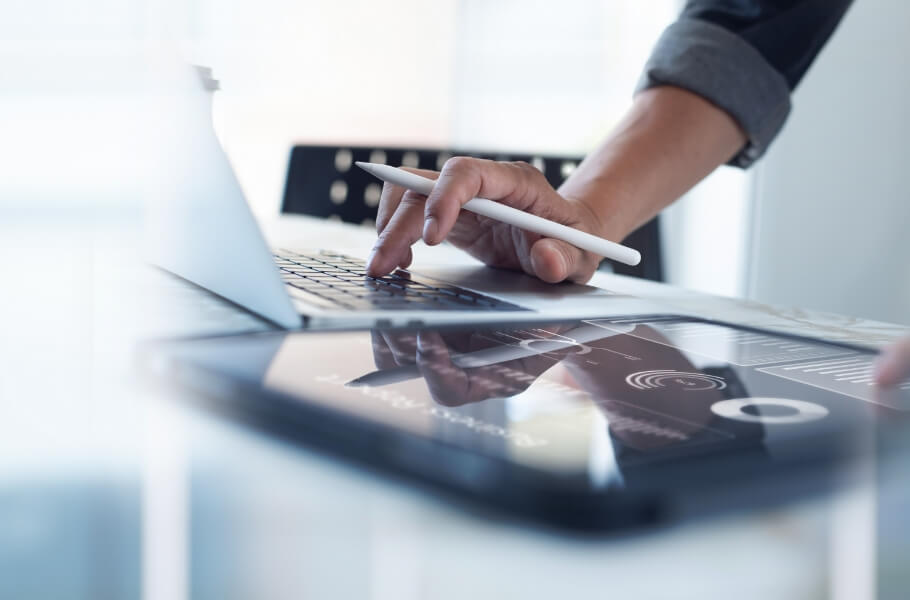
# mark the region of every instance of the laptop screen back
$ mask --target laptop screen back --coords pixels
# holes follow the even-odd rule
[[[147,242],[151,262],[287,328],[300,327],[301,321],[278,275],[268,247],[248,206],[229,161],[214,132],[212,117],[212,90],[218,85],[202,70],[184,66],[171,72],[161,110],[167,117],[161,135],[164,158],[156,188],[150,192],[147,204]]]

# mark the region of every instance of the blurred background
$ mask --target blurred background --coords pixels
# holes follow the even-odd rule
[[[181,448],[181,427],[164,408],[147,409],[127,378],[133,343],[154,310],[139,283],[125,293],[123,282],[135,282],[144,202],[154,202],[158,168],[169,149],[160,145],[158,71],[176,55],[210,66],[221,83],[215,124],[256,215],[268,219],[279,211],[290,147],[297,143],[362,144],[469,148],[484,151],[583,155],[601,140],[624,113],[651,47],[682,6],[680,0],[499,0],[371,1],[361,0],[5,0],[0,31],[0,278],[7,283],[0,305],[5,313],[0,338],[0,597],[39,597],[49,580],[58,592],[45,597],[186,597],[187,508],[182,453],[204,463],[219,447]],[[752,171],[722,168],[661,216],[666,281],[695,290],[910,325],[910,193],[907,186],[910,128],[910,4],[902,0],[858,0],[796,93],[791,119],[767,156]],[[410,558],[427,553],[406,533],[414,526],[406,510],[398,518],[398,561],[377,545],[351,557],[344,541],[380,525],[361,512],[347,532],[327,531],[306,557],[253,565],[256,574],[306,559],[313,569],[347,560],[371,571],[369,582],[340,579],[351,597],[421,597],[419,587],[402,596],[399,577],[407,578]],[[782,569],[775,585],[796,582],[809,598],[825,594],[824,576],[799,579],[828,559],[803,552],[829,543],[825,531],[774,522],[763,546]],[[244,494],[268,496],[247,483],[283,457],[269,444],[248,448],[253,458],[227,475]],[[224,564],[204,565],[205,549],[193,548],[206,578],[193,579],[194,591],[231,597],[219,574],[258,558],[235,554]],[[477,570],[489,567],[459,544],[454,524],[434,568],[444,575],[449,560],[468,557]],[[300,482],[357,487],[324,467],[300,463]],[[296,524],[245,524],[239,515],[237,530],[274,540]],[[612,555],[611,576],[621,583],[627,556],[655,557],[635,548]],[[698,597],[699,587],[680,569],[669,574],[683,597]],[[672,540],[655,559],[670,563],[692,547]],[[490,546],[502,552],[537,551],[536,540]],[[48,556],[64,557],[43,575],[28,569]],[[302,483],[282,496],[305,506],[307,488]],[[717,544],[736,540],[736,524],[722,527]],[[312,527],[321,517],[304,513],[297,527]],[[593,577],[578,549],[579,578]],[[383,498],[367,501],[368,511],[386,511]],[[212,504],[197,494],[197,516]],[[423,508],[417,519],[435,520],[434,510]],[[317,598],[332,592],[300,584]],[[387,539],[390,531],[376,529],[368,539]],[[254,595],[255,583],[247,580],[239,588]]]

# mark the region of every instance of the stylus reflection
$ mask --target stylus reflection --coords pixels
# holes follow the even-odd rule
[[[349,386],[382,386],[422,377],[434,402],[447,407],[456,407],[496,398],[515,398],[533,386],[544,387],[551,396],[593,403],[607,419],[611,433],[628,447],[645,450],[688,441],[714,418],[710,405],[724,399],[727,386],[722,377],[702,373],[681,353],[675,349],[628,335],[636,326],[627,325],[611,330],[588,324],[580,326],[555,326],[519,330],[443,333],[435,331],[404,332],[374,331],[372,337],[374,360],[379,370],[349,382]],[[648,376],[649,386],[641,385],[638,375],[650,365],[661,365],[660,374]],[[660,336],[659,332],[650,329],[649,336]]]
[[[376,337],[378,332],[374,332],[374,353],[377,357],[377,366],[384,362],[379,356],[387,349],[396,357],[404,355],[403,364],[392,365],[352,380],[348,385],[356,387],[364,385],[381,386],[418,378],[423,376],[416,360],[410,358],[409,351],[429,353],[442,351],[453,367],[463,369],[495,366],[521,359],[542,355],[559,354],[565,352],[587,353],[592,349],[586,345],[595,341],[634,330],[634,325],[620,325],[609,329],[596,325],[584,323],[573,327],[557,327],[557,331],[535,328],[532,337],[515,338],[517,343],[494,343],[480,349],[452,353],[444,341],[441,346],[429,340],[431,334],[423,333],[424,348],[419,347],[420,334],[381,334],[383,343],[377,346]],[[432,368],[442,366],[431,362],[427,364]]]

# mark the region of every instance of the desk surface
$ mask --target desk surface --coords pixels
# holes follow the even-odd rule
[[[309,598],[541,598],[594,596],[809,598],[868,581],[875,565],[863,536],[875,507],[868,486],[853,486],[837,497],[813,500],[771,511],[732,515],[621,538],[580,540],[518,525],[365,471],[251,431],[175,401],[174,392],[139,384],[131,371],[131,351],[136,339],[151,335],[206,334],[224,327],[244,332],[267,327],[261,322],[159,273],[138,272],[124,236],[67,229],[63,231],[1,236],[8,246],[27,250],[31,262],[4,260],[4,274],[24,277],[24,298],[9,306],[35,318],[6,318],[6,345],[1,345],[0,442],[0,573],[0,597]],[[596,285],[661,301],[681,312],[874,346],[898,338],[905,330],[898,326],[720,298],[604,273],[595,278]],[[368,230],[294,217],[271,225],[271,240],[300,247],[325,247],[365,254],[374,234]],[[62,305],[56,287],[30,275],[35,267],[58,271],[63,263],[73,291]],[[417,248],[415,265],[466,259],[452,248]],[[194,319],[201,305],[208,320]],[[49,314],[34,307],[56,308]]]

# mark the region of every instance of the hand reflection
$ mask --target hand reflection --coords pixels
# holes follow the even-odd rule
[[[654,328],[637,325],[637,336],[625,335],[635,326],[618,326],[613,332],[590,324],[501,332],[497,337],[479,333],[458,333],[377,331],[372,334],[376,366],[386,370],[358,380],[360,384],[380,385],[419,377],[423,377],[433,401],[446,406],[459,406],[489,399],[513,396],[524,391],[547,370],[552,393],[566,395],[578,390],[587,395],[606,416],[613,435],[629,447],[642,450],[655,448],[690,438],[714,418],[710,405],[724,398],[722,391],[728,384],[722,378],[703,374],[681,353],[670,345],[661,344],[665,339]],[[641,385],[635,377],[659,366],[656,378],[643,377],[643,381],[657,384]]]
[[[635,333],[652,341],[629,335],[612,337],[597,345],[617,355],[639,357],[643,360],[633,362],[618,360],[592,365],[581,355],[568,356],[561,364],[565,369],[562,382],[587,393],[607,418],[613,437],[621,440],[628,447],[640,450],[650,450],[687,439],[704,428],[714,417],[710,407],[725,397],[722,392],[729,384],[724,379],[703,373],[657,331],[650,327],[639,325]]]
[[[508,344],[478,333],[463,332],[443,334],[427,330],[418,332],[372,331],[373,357],[377,367],[388,371],[360,378],[357,384],[385,384],[417,377],[423,377],[434,402],[447,406],[459,406],[489,399],[513,396],[525,390],[542,374],[569,352],[573,346],[556,338],[539,340],[544,345],[536,351]],[[551,335],[558,336],[558,330],[551,329]]]

